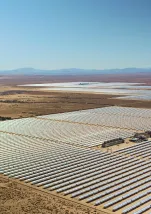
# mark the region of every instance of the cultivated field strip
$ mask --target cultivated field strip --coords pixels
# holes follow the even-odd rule
[[[114,128],[109,128],[101,126],[92,126],[85,124],[71,123],[49,120],[42,120],[34,118],[28,118],[24,119],[20,119],[2,122],[0,124],[0,131],[18,134],[26,136],[37,137],[42,139],[46,139],[51,140],[57,142],[62,142],[67,143],[73,145],[77,145],[87,147],[91,147],[102,144],[104,141],[119,137],[126,138],[133,135],[134,131],[118,129]]]
[[[151,161],[134,155],[125,155],[125,152],[121,151],[121,153],[107,153],[96,150],[92,150],[69,145],[70,144],[58,143],[52,141],[5,133],[0,132],[0,173],[48,190],[49,191],[55,191],[59,194],[63,194],[64,196],[96,206],[101,209],[102,208],[116,212],[125,213],[140,213],[142,209],[144,213],[150,208],[151,190]],[[142,153],[146,153],[146,149],[151,152],[151,141],[147,141],[137,145],[137,147],[132,147],[134,151],[142,147]]]

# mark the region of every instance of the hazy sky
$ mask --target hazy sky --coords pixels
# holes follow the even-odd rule
[[[31,67],[48,69],[69,68],[94,68],[98,69],[107,68],[138,67],[151,67],[151,0],[0,0],[0,69],[10,69],[22,67]]]

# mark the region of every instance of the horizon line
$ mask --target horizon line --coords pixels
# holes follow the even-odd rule
[[[2,72],[7,71],[14,71],[26,69],[37,70],[51,71],[55,71],[68,70],[91,70],[89,71],[93,70],[97,71],[106,70],[117,70],[132,69],[147,69],[145,70],[151,69],[151,67],[131,67],[115,68],[102,68],[98,69],[94,68],[60,68],[56,69],[58,68],[52,69],[39,68],[29,67],[21,67],[21,68],[5,69],[0,69],[0,73],[2,70]]]

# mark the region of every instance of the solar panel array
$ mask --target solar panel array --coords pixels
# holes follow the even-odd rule
[[[151,115],[151,110],[147,109],[128,108],[124,107],[118,107],[114,106],[116,107],[109,107],[94,109],[79,111],[54,115],[51,115],[41,116],[37,118],[46,119],[60,121],[67,121],[77,123],[105,126],[106,127],[110,127],[126,129],[133,130],[137,131],[140,130],[144,131],[150,129],[151,125],[151,119],[150,121]]]
[[[56,142],[61,142],[68,143],[73,145],[77,145],[87,147],[92,147],[97,145],[101,145],[104,141],[109,140],[116,138],[123,137],[121,138],[126,138],[133,135],[134,131],[129,130],[125,130],[114,128],[110,128],[101,126],[97,126],[85,124],[72,123],[63,121],[47,120],[43,120],[35,118],[28,118],[26,119],[20,119],[2,122],[0,124],[0,131],[2,132],[13,133],[26,136],[35,137],[39,138],[44,139],[52,140]]]
[[[42,139],[46,139],[51,140],[57,142],[61,142],[84,147],[91,147],[95,146],[100,145],[105,141],[110,140],[121,137],[122,138],[126,138],[134,135],[135,132],[140,131],[145,131],[150,129],[151,125],[151,119],[150,121],[151,114],[151,110],[146,109],[142,109],[119,107],[109,107],[94,109],[64,113],[51,115],[41,116],[36,118],[32,118],[20,119],[2,122],[0,124],[0,131],[9,133],[13,133],[26,136],[35,137]]]
[[[43,188],[49,191],[54,191],[67,197],[70,197],[76,200],[115,212],[119,212],[123,214],[128,213],[135,213],[137,214],[147,212],[151,209],[151,141],[139,143],[131,147],[119,150],[113,153],[106,153],[88,148],[101,144],[105,141],[120,137],[125,138],[131,136],[138,130],[150,130],[151,126],[151,110],[120,107],[107,107],[59,114],[42,116],[35,118],[20,119],[0,122],[0,173]]]
[[[134,157],[146,159],[151,159],[151,144],[147,142],[144,142],[137,144],[128,148],[126,148],[116,151],[115,153],[124,155]]]
[[[108,127],[112,127],[116,128],[132,130],[137,131],[145,131],[151,128],[151,119],[150,121],[151,116],[151,110],[147,109],[143,109],[131,108],[112,106],[114,107],[109,107],[94,109],[79,111],[54,115],[51,115],[41,116],[37,118],[44,119],[55,120],[72,122],[80,124],[85,124],[98,125]]]
[[[127,116],[136,117],[151,118],[151,111],[150,109],[136,108],[126,107],[112,106],[110,107],[98,108],[86,110],[77,111],[65,113],[52,114],[52,115],[39,116],[38,118],[46,118],[48,119],[55,118],[59,119],[64,118],[62,119],[70,118],[72,115],[77,116],[82,113],[83,114],[90,113],[99,114],[103,113],[102,114],[117,115],[123,115]]]
[[[133,212],[136,213],[140,213],[144,212],[150,208],[151,192],[151,160],[142,158],[140,156],[130,155],[126,155],[122,151],[118,153],[107,153],[99,151],[70,145],[69,144],[59,143],[48,140],[37,138],[5,133],[0,132],[0,173],[43,188],[49,191],[56,191],[58,194],[63,193],[64,197],[68,196],[80,201],[102,208],[113,211],[119,211],[124,214]],[[139,143],[137,148],[132,147],[134,151],[140,148],[145,154],[146,150],[141,149],[147,148],[151,152],[151,141]]]

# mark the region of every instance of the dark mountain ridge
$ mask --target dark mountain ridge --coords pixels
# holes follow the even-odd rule
[[[141,74],[147,73],[151,73],[151,68],[132,68],[114,69],[104,69],[100,70],[94,69],[82,69],[72,68],[66,69],[48,70],[39,69],[29,68],[18,68],[20,69],[6,70],[0,70],[0,75],[88,75],[105,74],[122,74],[143,73]]]

